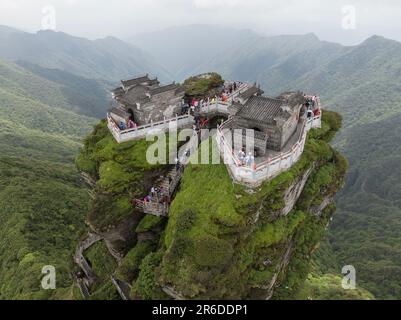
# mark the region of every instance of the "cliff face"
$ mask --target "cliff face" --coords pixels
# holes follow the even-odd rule
[[[129,206],[121,205],[121,198],[141,196],[154,184],[166,168],[146,165],[140,154],[147,145],[142,141],[118,145],[109,140],[110,135],[101,124],[89,139],[77,162],[80,170],[90,175],[94,181],[92,210],[88,219],[93,230],[105,236],[109,252],[116,258],[116,251],[122,258],[112,272],[121,280],[132,285],[131,297],[146,299],[168,298],[203,299],[244,299],[248,298],[267,299],[284,299],[294,297],[307,276],[311,255],[318,244],[334,211],[333,196],[342,185],[347,167],[345,159],[330,147],[329,142],[339,128],[341,120],[338,114],[325,111],[322,129],[310,131],[302,159],[288,171],[256,188],[252,189],[233,183],[224,165],[190,165],[186,168],[180,189],[177,193],[171,206],[168,219],[144,215]],[[101,290],[116,290],[111,286],[103,285]],[[101,265],[102,261],[91,261],[92,265]],[[110,281],[106,277],[98,281]]]

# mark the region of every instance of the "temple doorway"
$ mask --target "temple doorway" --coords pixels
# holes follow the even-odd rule
[[[128,109],[128,112],[130,116],[129,115],[129,119],[133,121],[134,123],[135,121],[135,117],[133,112],[132,109]]]

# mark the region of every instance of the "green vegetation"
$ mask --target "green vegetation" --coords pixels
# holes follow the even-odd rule
[[[17,63],[0,62],[0,176],[1,221],[0,262],[4,270],[0,278],[0,298],[71,298],[80,296],[71,286],[71,254],[84,228],[83,223],[87,210],[88,197],[79,182],[79,178],[71,164],[80,145],[80,140],[98,120],[92,116],[102,116],[107,105],[104,87],[110,88],[110,84],[74,76],[57,68],[90,77],[115,79],[139,73],[145,68],[150,71],[152,62],[136,51],[134,58],[126,46],[112,38],[91,42],[52,32],[41,32],[36,35],[21,34],[13,36],[13,44],[4,42],[0,55],[30,61]],[[401,48],[399,43],[374,36],[358,46],[347,47],[319,41],[314,35],[265,38],[247,33],[234,33],[234,41],[225,29],[219,41],[211,46],[229,49],[203,61],[191,57],[184,70],[217,70],[228,79],[257,80],[268,94],[276,94],[288,89],[299,89],[321,95],[323,104],[344,115],[344,125],[334,143],[350,161],[350,173],[344,190],[337,198],[338,210],[327,237],[313,257],[318,268],[309,277],[303,296],[333,298],[340,298],[335,282],[344,264],[356,266],[358,283],[379,298],[393,299],[401,296],[399,223],[401,216],[399,157],[401,151],[396,143],[401,137],[399,126],[400,119],[399,75]],[[324,131],[325,139],[330,139],[336,131],[331,120],[337,122],[336,117],[326,117],[323,130],[311,132],[307,150],[328,155],[314,172],[303,195],[305,201],[284,219],[276,219],[273,213],[282,207],[282,190],[306,169],[300,164],[297,170],[278,177],[274,183],[251,195],[230,183],[224,167],[205,168],[194,166],[188,169],[178,201],[173,202],[174,212],[162,242],[163,255],[154,279],[160,282],[173,280],[180,287],[187,280],[187,293],[202,296],[206,285],[212,296],[231,296],[221,288],[230,280],[238,286],[232,296],[260,297],[257,287],[269,281],[274,273],[273,267],[265,267],[262,262],[267,258],[277,265],[289,246],[283,239],[293,236],[300,251],[295,253],[287,277],[279,280],[299,289],[309,270],[304,265],[305,257],[309,257],[311,244],[321,236],[326,220],[316,223],[306,210],[322,201],[322,197],[312,197],[318,189],[331,193],[337,188],[335,174],[344,163],[338,155],[316,142]],[[90,221],[101,228],[123,220],[132,213],[131,198],[149,187],[133,181],[154,181],[153,169],[130,165],[142,160],[127,157],[130,148],[141,148],[145,145],[116,148],[102,124],[88,146],[96,152],[82,152],[77,159],[77,167],[95,177],[100,191],[91,209]],[[193,253],[201,247],[199,239],[205,239],[214,249],[226,248],[229,255],[205,260],[212,270],[207,272]],[[52,264],[60,271],[57,291],[40,291],[41,265]],[[135,281],[144,256],[157,249],[141,250],[139,246],[126,261],[125,279]],[[157,228],[159,221],[146,219],[138,227],[141,232]],[[250,275],[246,283],[237,283],[238,272],[229,267],[231,263]],[[194,95],[207,91],[208,84],[201,81],[188,89]],[[247,252],[240,234],[252,233],[252,251]],[[282,284],[274,298],[296,297],[296,291],[287,292]],[[248,229],[260,208],[262,214],[256,230]],[[107,284],[98,290],[99,297],[115,292]],[[218,189],[221,200],[202,192],[204,186],[209,191]],[[75,41],[80,45],[66,55],[63,48]],[[181,284],[172,275],[175,270],[181,270],[184,280]],[[110,55],[110,48],[121,53],[118,60]],[[210,209],[198,204],[204,199],[211,202]],[[210,277],[219,272],[227,274],[224,278]],[[182,58],[177,54],[178,67],[182,68]],[[54,38],[65,45],[54,47]],[[270,246],[262,255],[259,246]],[[244,288],[250,285],[256,288],[248,293]],[[342,296],[351,299],[354,294],[348,292]],[[151,290],[143,290],[149,295],[156,294]],[[217,261],[223,265],[223,269],[216,267]],[[189,201],[194,193],[198,200]],[[103,57],[110,57],[105,66]],[[168,271],[169,258],[173,267]]]
[[[140,267],[142,260],[154,250],[157,246],[157,244],[151,241],[144,241],[136,244],[136,246],[132,249],[129,252],[124,258],[120,264],[117,270],[116,274],[118,278],[127,282],[132,283],[137,277],[139,273]]]
[[[304,300],[370,300],[374,299],[373,295],[369,292],[364,289],[358,288],[355,290],[344,290],[341,285],[342,277],[331,274],[319,275],[312,273],[308,277],[303,288],[298,294],[297,299]]]
[[[162,255],[161,253],[151,253],[144,258],[141,264],[140,269],[140,273],[138,278],[133,287],[132,292],[132,296],[137,297],[139,296],[143,299],[165,299],[166,295],[162,292],[160,288],[155,281],[156,279],[155,269],[161,261]]]
[[[84,147],[78,157],[76,162],[78,169],[91,175],[96,180],[96,198],[93,202],[89,217],[89,221],[92,225],[101,230],[111,225],[117,225],[125,220],[134,213],[134,208],[130,201],[136,198],[141,198],[146,195],[157,179],[165,173],[169,168],[163,165],[150,165],[146,159],[146,152],[148,148],[154,142],[143,140],[139,140],[118,144],[114,139],[108,129],[105,121],[102,122],[96,126],[93,132],[89,137],[85,139]]]
[[[91,288],[91,300],[115,300],[120,299],[118,293],[111,280],[111,276],[116,268],[117,264],[115,260],[109,253],[105,243],[102,241],[96,243],[88,249],[85,253],[86,258],[91,265],[92,269],[95,273],[99,279],[95,283]]]
[[[265,37],[248,35],[245,39],[240,39],[215,56],[186,64],[186,70],[215,70],[227,79],[239,79],[251,82],[257,80],[268,95],[276,95],[287,90],[299,90],[320,95],[324,107],[341,113],[344,120],[343,127],[334,141],[335,145],[350,162],[350,170],[344,191],[337,198],[337,211],[328,231],[328,238],[316,257],[323,273],[340,274],[342,267],[350,264],[356,266],[358,283],[373,293],[379,299],[400,299],[401,251],[399,236],[401,216],[400,195],[401,175],[399,171],[400,149],[398,143],[400,136],[401,104],[399,82],[399,71],[401,67],[401,43],[378,36],[373,36],[357,46],[344,46],[319,40],[314,34],[302,36],[289,36]],[[216,39],[214,32],[208,29],[212,42]],[[170,30],[169,37],[174,38],[174,30]],[[176,46],[174,50],[182,50]],[[177,53],[177,59],[181,58]]]
[[[84,218],[87,212],[89,198],[86,191],[81,185],[73,161],[79,146],[78,137],[87,132],[96,119],[85,117],[81,117],[74,113],[76,106],[68,105],[66,98],[57,85],[37,76],[22,68],[10,63],[0,62],[0,150],[0,232],[2,236],[0,242],[0,263],[2,270],[0,277],[0,299],[74,299],[76,295],[71,276],[73,265],[71,257],[77,243],[85,231]],[[56,290],[45,290],[41,289],[42,268],[50,264],[56,268]],[[57,101],[57,105],[47,105]]]
[[[208,96],[213,96],[217,94],[222,85],[224,85],[224,80],[219,74],[215,73],[209,73],[200,75],[192,77],[184,81],[184,89],[185,87],[187,97],[196,97],[196,98]]]
[[[187,298],[230,299],[262,297],[267,295],[266,291],[260,289],[269,284],[276,268],[280,268],[279,281],[283,287],[290,283],[295,295],[300,288],[309,270],[309,257],[324,234],[325,227],[333,211],[328,209],[321,217],[312,214],[313,208],[321,203],[324,197],[330,197],[341,187],[347,166],[346,161],[327,143],[341,124],[341,118],[335,113],[325,111],[324,124],[322,129],[311,132],[302,158],[295,166],[270,182],[266,182],[253,193],[249,193],[245,186],[233,185],[225,165],[190,165],[185,171],[181,187],[172,204],[165,234],[158,252],[152,254],[143,260],[138,278],[134,283],[134,294],[147,299],[160,297],[160,286],[169,285]],[[283,201],[284,192],[311,169],[312,173],[302,194],[293,211],[286,216],[278,217],[281,209],[286,205]],[[295,253],[288,267],[281,262],[289,246],[293,246]],[[269,266],[262,264],[267,258],[272,262]],[[286,298],[279,290],[276,298]],[[215,190],[219,190],[217,197]]]
[[[137,233],[141,233],[145,232],[150,231],[155,228],[161,225],[165,220],[165,218],[151,215],[146,215],[141,221],[136,230]]]

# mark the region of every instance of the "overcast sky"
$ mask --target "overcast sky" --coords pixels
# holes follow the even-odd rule
[[[28,31],[36,31],[49,24],[49,16],[54,6],[56,30],[93,39],[111,35],[125,39],[136,33],[159,30],[171,26],[191,24],[217,24],[242,28],[249,28],[268,35],[314,33],[322,39],[349,44],[358,43],[370,36],[376,34],[401,41],[401,0],[393,0],[262,0],[0,0],[0,24],[16,27]]]

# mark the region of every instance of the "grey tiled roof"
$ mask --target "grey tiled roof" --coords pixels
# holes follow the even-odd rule
[[[147,82],[151,81],[151,79],[149,79],[148,75],[144,75],[146,76],[142,76],[127,80],[122,80],[121,82],[125,88],[126,87],[127,87],[135,85],[140,83]]]
[[[304,95],[300,92],[285,92],[276,98],[277,99],[285,100],[290,107],[293,107],[300,104],[305,104],[305,99]]]
[[[122,87],[119,87],[117,88],[113,90],[112,89],[112,93],[116,95],[120,95],[124,93],[125,92]]]
[[[109,112],[121,117],[126,118],[124,117],[129,117],[129,114],[123,110],[113,107],[115,108],[110,109]]]
[[[260,95],[264,93],[264,91],[259,88],[255,86],[252,86],[238,96],[243,99],[248,99],[256,94]]]
[[[171,84],[170,84],[158,87],[154,89],[150,90],[150,94],[153,95],[168,91],[175,90],[179,88],[179,85],[173,83]]]
[[[287,112],[283,111],[281,107],[286,105],[286,101],[262,96],[258,97],[253,95],[240,110],[237,115],[243,118],[264,122],[269,122],[273,121],[277,117],[288,119],[291,115]]]

